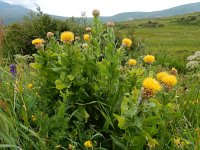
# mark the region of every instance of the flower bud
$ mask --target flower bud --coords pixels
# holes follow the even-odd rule
[[[86,30],[86,32],[91,32],[91,27],[87,27]]]
[[[80,37],[79,36],[75,36],[75,40],[78,41],[80,40]]]
[[[46,36],[47,36],[48,40],[49,39],[54,36],[54,33],[50,32],[48,32]]]
[[[114,27],[115,25],[115,23],[113,22],[107,22],[107,27]]]
[[[100,15],[100,11],[96,9],[95,8],[92,12],[92,14],[95,18],[96,15],[96,17]]]

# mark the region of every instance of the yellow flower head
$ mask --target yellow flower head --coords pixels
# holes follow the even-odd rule
[[[137,61],[134,59],[129,59],[128,61],[128,65],[133,66],[137,64]]]
[[[83,38],[84,38],[85,41],[89,41],[90,39],[90,35],[88,34],[84,34]]]
[[[84,146],[88,148],[91,148],[92,146],[92,142],[88,140],[89,141],[84,142]]]
[[[43,42],[43,40],[39,38],[32,40],[32,44],[34,45],[38,44],[42,44]]]
[[[156,139],[150,139],[148,143],[148,145],[150,148],[151,149],[155,148],[157,144],[158,146],[159,144]]]
[[[35,115],[32,115],[31,117],[33,122],[34,121],[37,119]]]
[[[74,34],[72,32],[66,31],[64,32],[62,32],[60,38],[61,41],[64,42],[70,42],[74,41]]]
[[[169,74],[166,72],[161,72],[156,75],[157,80],[161,81],[161,79],[165,76]]]
[[[147,55],[143,58],[144,62],[145,62],[149,64],[153,63],[155,60],[155,56],[151,55]]]
[[[131,39],[127,38],[124,38],[122,41],[122,45],[126,47],[131,47],[132,43]]]
[[[158,81],[157,81],[151,77],[148,77],[144,79],[143,82],[144,91],[146,92],[146,91],[150,92],[151,96],[152,95],[161,90],[161,87]]]
[[[178,148],[180,146],[181,142],[180,143],[180,138],[174,138],[174,143]]]
[[[172,75],[168,75],[164,76],[161,80],[168,88],[170,88],[177,84],[177,80],[176,76]]]
[[[27,87],[27,88],[32,89],[33,87],[33,85],[32,84],[28,84]]]

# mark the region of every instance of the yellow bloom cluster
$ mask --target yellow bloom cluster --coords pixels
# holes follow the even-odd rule
[[[127,38],[124,38],[122,41],[122,45],[126,47],[131,47],[132,43],[131,39]]]
[[[166,86],[170,88],[177,84],[177,80],[176,76],[172,75],[167,75],[165,76],[160,80],[166,85]]]
[[[129,59],[128,61],[128,65],[133,66],[137,64],[137,61],[134,59]]]
[[[84,146],[88,148],[91,148],[92,147],[92,143],[89,139],[88,141],[84,142]]]
[[[61,41],[64,42],[70,42],[74,41],[74,34],[72,32],[66,31],[64,32],[62,32],[60,38]]]
[[[39,38],[32,40],[32,43],[33,45],[38,44],[42,44],[43,42],[43,40]]]
[[[143,58],[144,62],[145,62],[149,64],[152,64],[155,60],[155,56],[151,55],[147,55]]]
[[[161,81],[161,80],[164,76],[169,75],[167,72],[161,72],[156,75],[157,80]]]
[[[83,38],[84,38],[85,41],[89,41],[90,39],[90,35],[88,34],[84,34]]]
[[[144,94],[145,97],[151,97],[152,96],[157,92],[161,90],[161,87],[158,81],[157,81],[151,77],[146,77],[148,78],[145,78],[143,82]]]

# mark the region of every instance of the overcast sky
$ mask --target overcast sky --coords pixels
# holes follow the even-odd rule
[[[197,2],[200,2],[200,0],[0,0],[1,1],[7,2],[11,4],[19,4],[31,9],[35,10],[37,5],[40,6],[41,10],[46,13],[54,15],[65,16],[71,17],[72,16],[78,17],[81,16],[81,12],[86,12],[87,17],[90,17],[93,9],[99,9],[101,13],[101,16],[108,16],[123,12],[144,11],[146,12],[153,11],[161,10],[173,7],[180,5]]]

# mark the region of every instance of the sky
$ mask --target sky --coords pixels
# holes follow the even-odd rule
[[[80,17],[82,12],[86,12],[86,16],[91,17],[93,13],[91,13],[93,9],[97,9],[100,10],[101,16],[110,16],[123,12],[130,12],[141,11],[145,12],[156,11],[165,9],[185,4],[191,3],[200,2],[200,0],[0,0],[1,1],[7,2],[11,4],[17,4],[22,5],[30,9],[35,10],[36,10],[37,6],[39,6],[44,13],[47,13],[53,15],[64,16],[69,17],[73,16],[76,17]]]

